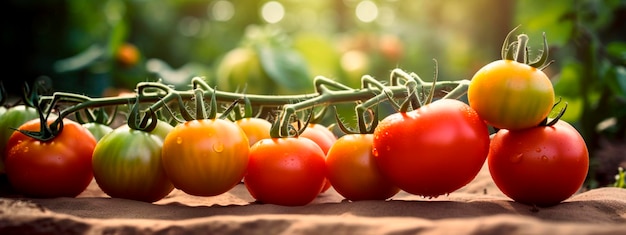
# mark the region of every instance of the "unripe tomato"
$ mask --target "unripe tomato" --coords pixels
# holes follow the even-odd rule
[[[95,139],[98,141],[104,136],[109,133],[113,131],[113,129],[105,124],[93,122],[88,122],[90,123],[85,123],[81,125],[91,132]]]
[[[0,122],[0,173],[5,173],[4,164],[4,160],[6,157],[6,146],[9,139],[11,135],[15,132],[13,128],[17,128],[26,122],[35,119],[39,117],[37,110],[34,108],[23,105],[19,105],[7,109],[5,113],[1,115]]]
[[[97,144],[93,154],[93,166],[94,178],[101,189],[107,194],[112,197],[129,199],[149,202],[153,202],[161,199],[166,196],[173,190],[174,186],[168,178],[164,171],[162,162],[161,151],[163,144],[163,138],[156,133],[130,129],[127,124],[116,129],[104,136]],[[165,122],[160,122],[168,126]]]
[[[217,88],[224,91],[243,91],[245,87],[245,92],[251,94],[269,94],[277,89],[275,82],[269,77],[263,69],[257,52],[252,48],[244,47],[240,47],[232,50],[226,54],[218,65],[216,73],[217,77]]]
[[[468,89],[468,101],[470,106],[489,124],[497,128],[504,129],[517,130],[536,126],[546,118],[550,112],[555,100],[554,90],[551,82],[545,73],[538,69],[525,64],[510,60],[498,60],[484,66],[473,76]]]

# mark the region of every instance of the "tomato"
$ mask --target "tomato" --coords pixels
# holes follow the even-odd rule
[[[466,104],[460,101],[451,99],[441,99],[413,111],[394,113],[381,120],[374,131],[373,147],[372,151],[381,172],[386,177],[396,186],[409,193],[427,197],[434,197],[452,192],[469,183],[477,174],[483,165],[488,154],[489,146],[489,134],[487,126],[474,110]]]
[[[326,172],[327,178],[337,192],[347,199],[354,201],[361,200],[384,200],[393,196],[399,192],[399,188],[394,185],[382,175],[372,153],[373,134],[348,134],[339,138],[331,148],[328,153],[326,159]]]
[[[169,194],[174,189],[173,185],[167,176],[163,167],[161,152],[163,144],[163,137],[153,133],[131,129],[127,124],[117,128],[112,132],[104,136],[98,143],[95,148],[92,159],[94,178],[101,189],[108,195],[112,197],[129,199],[150,202],[158,201]],[[166,123],[159,121],[163,125],[170,125]]]
[[[476,72],[471,81],[468,90],[468,103],[487,123],[497,128],[515,130],[536,126],[546,118],[551,110],[555,100],[554,90],[551,82],[545,73],[540,70],[523,63],[509,60],[498,60],[486,65]]]
[[[203,119],[190,121],[177,125],[165,138],[162,150],[163,165],[166,173],[175,187],[191,195],[202,196],[215,196],[228,191],[241,181],[246,171],[248,161],[249,143],[245,133],[237,125],[230,121],[219,119]]]
[[[308,126],[300,136],[301,137],[307,138],[312,140],[321,147],[321,148],[326,156],[329,150],[337,140],[337,138],[325,125],[314,123],[308,124]],[[327,180],[324,186],[320,192],[325,192],[333,185]]]
[[[35,197],[74,197],[83,192],[93,178],[91,158],[96,142],[92,134],[78,123],[68,119],[63,119],[64,126],[61,132],[51,140],[43,142],[16,131],[10,138],[7,144],[7,155],[5,160],[6,168],[6,173],[10,183],[16,191],[25,195]],[[19,130],[40,131],[40,119],[34,119],[20,126]],[[48,120],[49,124],[54,120]]]
[[[239,47],[227,52],[218,65],[216,73],[217,86],[220,90],[229,91],[241,91],[245,88],[246,93],[253,94],[272,94],[277,88],[276,83],[267,75],[262,66],[258,54],[253,48],[247,47]]]
[[[13,128],[17,128],[26,122],[35,119],[39,117],[37,110],[34,108],[23,105],[20,105],[9,108],[1,117],[0,120],[0,173],[5,173],[4,160],[6,157],[6,153],[7,149],[6,146],[8,141],[10,137],[14,132]]]
[[[492,139],[488,160],[488,164],[491,175],[498,188],[506,195],[516,201],[521,203],[540,206],[549,206],[554,205],[568,198],[580,189],[588,173],[589,161],[588,149],[583,139],[576,129],[566,122],[560,120],[552,126],[540,126],[519,131],[499,130]]]
[[[131,43],[123,43],[118,49],[115,55],[115,58],[118,63],[122,66],[127,68],[135,66],[139,61],[141,57],[141,53],[135,45]]]
[[[325,158],[324,153],[320,147],[310,139],[294,137],[263,139],[252,146],[250,150],[250,157],[247,174],[244,178],[244,183],[251,195],[260,202],[287,206],[298,206],[305,205],[313,201],[317,196],[324,185],[325,181]]]
[[[249,117],[251,118],[245,118],[234,121],[246,134],[248,138],[249,144],[251,146],[255,143],[262,139],[271,138],[270,133],[272,123],[267,120],[260,118]]]
[[[308,126],[300,136],[301,137],[307,138],[312,140],[318,144],[326,154],[332,146],[337,140],[337,138],[332,131],[330,131],[325,125],[314,123],[308,124]]]
[[[100,123],[92,122],[88,122],[90,123],[85,123],[81,125],[88,130],[89,130],[97,141],[98,141],[105,135],[113,131],[113,129],[107,125]]]

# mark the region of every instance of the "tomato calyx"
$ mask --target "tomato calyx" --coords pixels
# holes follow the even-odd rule
[[[541,51],[541,55],[534,60],[529,60],[529,49],[527,45],[529,40],[528,34],[521,34],[517,35],[517,41],[509,42],[509,38],[512,36],[513,32],[519,28],[519,25],[512,30],[508,33],[503,43],[501,51],[501,56],[503,60],[511,60],[516,61],[520,63],[527,64],[532,67],[542,70],[554,62],[553,60],[549,61],[548,60],[549,49],[545,32],[543,34],[543,47]]]
[[[337,125],[341,131],[347,134],[370,134],[374,133],[374,131],[379,122],[379,117],[378,112],[371,109],[367,109],[366,112],[370,118],[369,123],[366,119],[364,115],[357,115],[357,122],[358,126],[356,130],[351,129],[345,125],[339,116],[336,107],[335,109],[335,118]]]
[[[112,113],[113,114],[110,118],[106,111],[103,107],[95,108],[94,110],[88,109],[84,109],[82,113],[78,111],[74,113],[76,118],[76,120],[79,124],[94,123],[102,124],[107,126],[111,125],[117,113],[118,106],[114,106],[114,109]],[[83,114],[86,118],[86,121],[83,116]]]
[[[556,116],[553,118],[546,117],[538,126],[552,126],[558,122],[563,115],[564,115],[567,108],[568,104],[566,101],[564,104],[564,107],[560,109]],[[560,104],[562,100],[560,96],[559,99],[553,106],[552,109],[553,111],[559,103]]]

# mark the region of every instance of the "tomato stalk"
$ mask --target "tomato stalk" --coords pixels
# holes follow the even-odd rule
[[[509,38],[512,36],[513,32],[519,28],[519,25],[512,30],[508,34],[505,39],[502,47],[501,54],[502,59],[508,60],[512,60],[516,61],[520,63],[527,64],[532,67],[542,70],[548,66],[554,61],[548,61],[549,49],[545,32],[543,34],[543,46],[541,51],[541,55],[537,57],[537,59],[531,61],[529,58],[529,50],[528,45],[529,37],[525,34],[521,34],[517,35],[517,41],[509,43]]]
[[[171,106],[177,104],[181,118],[188,120],[205,117],[211,117],[213,112],[217,112],[217,103],[235,103],[246,99],[252,106],[257,107],[261,110],[265,108],[277,108],[281,109],[276,121],[279,136],[290,136],[294,134],[290,129],[291,125],[291,120],[297,112],[309,110],[310,120],[318,120],[330,104],[356,102],[355,110],[359,124],[359,132],[366,132],[374,128],[374,122],[366,123],[366,116],[370,114],[370,109],[382,102],[387,101],[396,106],[395,99],[403,99],[414,107],[418,107],[431,101],[434,94],[439,94],[445,98],[459,98],[467,92],[469,80],[443,81],[426,82],[414,73],[408,73],[398,68],[392,70],[388,86],[368,75],[362,76],[361,88],[352,88],[343,84],[321,76],[315,77],[314,81],[315,93],[296,95],[267,95],[249,94],[221,91],[209,86],[202,77],[196,77],[191,80],[192,90],[180,91],[159,82],[141,82],[137,84],[136,96],[94,98],[76,94],[61,92],[56,92],[50,96],[43,96],[39,98],[40,105],[45,113],[49,113],[53,108],[59,108],[61,104],[70,105],[59,111],[59,117],[50,126],[59,126],[62,119],[71,113],[101,107],[134,104],[133,109],[139,109],[139,103],[151,103],[146,109],[143,124],[163,108],[173,113]],[[185,102],[196,99],[196,117],[190,116]],[[211,107],[208,114],[204,108],[204,97],[211,97]],[[423,94],[426,89],[430,91],[425,100],[419,94]],[[313,113],[314,108],[323,108],[317,114]],[[229,109],[234,108],[231,104]]]

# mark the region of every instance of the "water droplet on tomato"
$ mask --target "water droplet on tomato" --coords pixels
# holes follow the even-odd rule
[[[538,153],[542,151],[541,148],[537,148],[535,151]]]
[[[181,137],[177,137],[176,142],[178,144],[182,144],[182,142],[183,142]]]
[[[23,152],[25,153],[29,152],[29,148],[28,147],[24,147]]]
[[[513,163],[517,163],[521,161],[523,156],[523,155],[521,152],[520,154],[514,155],[513,155],[510,157],[510,161]]]
[[[213,149],[215,152],[219,152],[218,153],[223,151],[224,150],[224,146],[223,143],[216,143],[213,145]]]
[[[377,157],[379,154],[377,148],[373,148],[372,150],[372,154]]]
[[[547,156],[546,155],[542,155],[541,158],[542,161],[548,161],[549,160]]]

